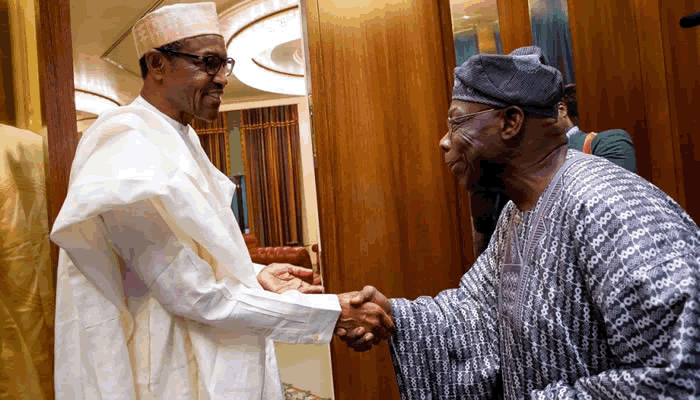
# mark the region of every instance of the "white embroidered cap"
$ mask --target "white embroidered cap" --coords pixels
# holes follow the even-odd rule
[[[135,23],[132,29],[132,34],[134,38],[139,59],[149,50],[186,38],[208,34],[214,34],[222,36],[219,26],[215,3],[211,2],[185,3],[165,6],[146,15]]]

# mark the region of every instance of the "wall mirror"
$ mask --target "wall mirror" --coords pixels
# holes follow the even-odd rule
[[[568,8],[566,0],[528,0],[529,6],[533,44],[540,47],[549,60],[550,64],[558,68],[563,73],[565,85],[575,83],[573,56],[571,35],[569,25]]]
[[[225,90],[218,120],[208,124],[194,122],[193,127],[198,132],[203,147],[214,164],[238,185],[232,206],[243,232],[256,236],[262,246],[306,246],[310,251],[319,244],[319,234],[309,115],[307,100],[300,6],[297,0],[215,0],[229,56],[236,60],[234,71]],[[78,131],[83,133],[98,116],[106,111],[131,102],[139,93],[142,81],[131,30],[134,23],[145,14],[162,6],[182,2],[178,0],[99,2],[87,0],[71,0],[71,14]],[[312,253],[314,264],[319,259]]]
[[[453,34],[455,47],[456,65],[460,65],[472,55],[479,53],[498,54],[503,53],[499,24],[498,0],[450,0]],[[551,64],[563,72],[565,84],[575,83],[572,44],[569,25],[568,6],[566,0],[528,0],[524,3],[528,6],[530,25],[531,43],[541,48]]]
[[[300,6],[298,0],[214,0],[229,55],[237,61],[224,93],[218,119],[210,123],[194,122],[193,127],[198,133],[202,146],[214,164],[238,186],[231,205],[243,232],[253,235],[261,246],[305,246],[314,267],[318,269],[319,225],[309,109],[307,96]],[[79,132],[83,132],[105,111],[128,104],[138,96],[142,83],[131,28],[138,19],[161,6],[188,1],[184,0],[124,0],[114,1],[70,0],[73,47],[75,95]],[[277,353],[282,381],[292,396],[299,387],[325,399],[333,396],[329,346],[277,345]]]
[[[450,0],[450,6],[452,21],[452,27],[455,46],[456,64],[458,66],[465,62],[470,56],[481,53],[492,54],[502,54],[502,47],[499,26],[497,0]]]

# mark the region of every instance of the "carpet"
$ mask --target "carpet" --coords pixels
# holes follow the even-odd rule
[[[330,398],[323,398],[315,394],[310,391],[303,390],[292,385],[292,384],[282,383],[285,397],[285,400],[330,400]]]

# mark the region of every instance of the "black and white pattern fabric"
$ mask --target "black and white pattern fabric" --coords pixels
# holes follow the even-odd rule
[[[567,163],[533,210],[521,213],[511,201],[504,209],[488,248],[462,278],[458,289],[445,290],[434,298],[391,299],[398,334],[389,343],[402,399],[700,399],[700,229],[674,200],[642,178],[600,158],[569,150]]]

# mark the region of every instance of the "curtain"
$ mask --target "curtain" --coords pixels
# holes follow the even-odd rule
[[[551,65],[559,69],[564,76],[564,84],[575,83],[572,44],[571,36],[569,27],[568,10],[566,0],[529,0],[531,21],[531,26],[534,45],[539,46],[547,57]]]
[[[0,213],[0,399],[27,400],[48,400],[54,398],[53,381],[53,339],[55,295],[54,284],[55,279],[50,257],[49,232],[45,186],[45,151],[42,137],[34,133],[0,124]]]
[[[241,136],[244,143],[245,165],[248,188],[249,210],[249,227],[263,246],[292,246],[303,245],[302,229],[299,127],[297,105],[292,105],[271,107],[245,110],[241,111]]]
[[[202,147],[215,167],[226,175],[230,177],[230,155],[229,138],[227,113],[219,113],[217,119],[211,122],[207,122],[194,119],[191,125],[199,137]]]

